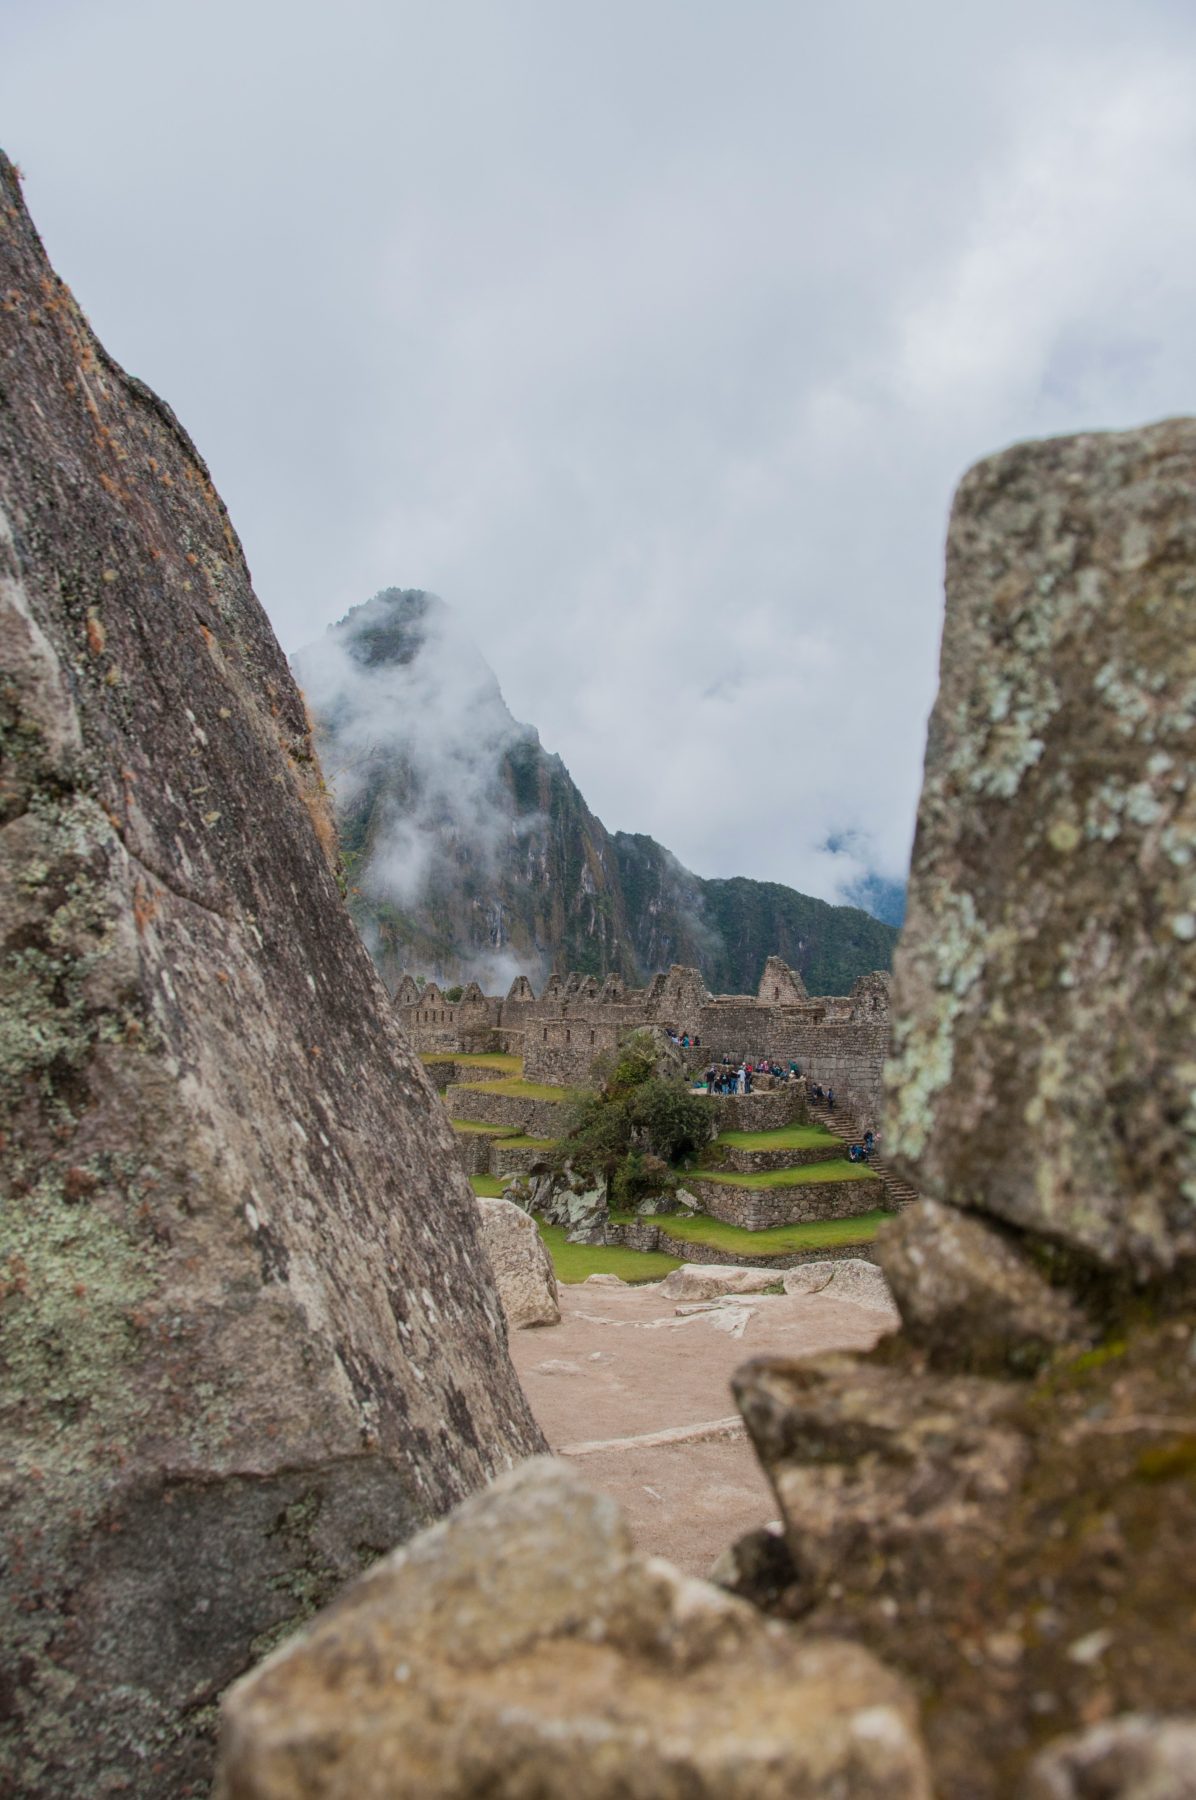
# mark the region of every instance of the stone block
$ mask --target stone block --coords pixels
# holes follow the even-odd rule
[[[1118,1275],[1148,1282],[1196,1260],[1196,780],[1196,421],[1179,419],[1135,431],[1019,445],[976,466],[959,486],[947,541],[947,599],[939,692],[932,717],[904,928],[897,955],[885,1149],[924,1193],[1039,1234]]]
[[[337,1604],[225,1698],[220,1800],[277,1800],[284,1795],[382,1800],[569,1795],[574,1800],[757,1800],[790,1794],[833,1800],[926,1800],[929,1787],[912,1694],[863,1649],[842,1641],[801,1642],[789,1626],[765,1620],[754,1607],[657,1559],[637,1555],[615,1503],[586,1489],[567,1466],[545,1459],[527,1463],[370,1572]]]

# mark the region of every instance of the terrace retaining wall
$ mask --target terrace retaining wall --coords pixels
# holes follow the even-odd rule
[[[885,1189],[877,1178],[754,1188],[690,1177],[686,1178],[686,1188],[700,1202],[701,1210],[726,1223],[754,1232],[780,1225],[848,1218],[884,1207]]]

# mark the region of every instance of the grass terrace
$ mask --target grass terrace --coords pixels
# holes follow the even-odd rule
[[[485,1135],[507,1143],[516,1135],[516,1128],[511,1126],[495,1125],[471,1121],[449,1120],[454,1130],[463,1134]],[[528,1141],[520,1138],[520,1142]]]
[[[691,1171],[692,1179],[751,1189],[779,1188],[810,1184],[821,1184],[844,1181],[877,1180],[876,1172],[863,1163],[856,1163],[840,1158],[838,1160],[748,1174],[703,1169]]]
[[[704,1245],[740,1258],[750,1258],[871,1242],[880,1224],[893,1215],[881,1209],[851,1218],[790,1224],[751,1231],[699,1214],[693,1217],[661,1216],[646,1222],[658,1225],[673,1240]],[[635,1215],[618,1214],[619,1222],[630,1222]]]
[[[503,1135],[501,1140],[504,1148],[547,1150],[555,1148],[559,1140],[534,1138],[520,1133],[512,1135]]]
[[[528,1082],[521,1079],[501,1079],[479,1082],[467,1082],[456,1085],[467,1089],[514,1098],[554,1101],[565,1101],[574,1098],[574,1090],[564,1087]]]
[[[568,1243],[564,1228],[547,1224],[538,1217],[540,1233],[551,1256],[558,1281],[568,1285],[583,1282],[591,1273],[614,1274],[629,1283],[643,1283],[662,1279],[680,1264],[681,1259],[661,1252],[641,1252],[617,1246],[594,1246]]]
[[[522,1069],[522,1058],[504,1053],[485,1053],[469,1054],[450,1052],[424,1054],[421,1059],[430,1069],[436,1065],[454,1064],[463,1067],[469,1066],[497,1070],[507,1075],[518,1076]]]
[[[502,1197],[505,1184],[503,1180],[498,1177],[488,1174],[480,1174],[469,1177],[474,1193],[479,1197],[498,1198]]]
[[[721,1132],[712,1142],[710,1149],[721,1147],[749,1151],[805,1150],[822,1146],[840,1146],[842,1141],[820,1125],[793,1124],[775,1129],[754,1132],[733,1130]]]

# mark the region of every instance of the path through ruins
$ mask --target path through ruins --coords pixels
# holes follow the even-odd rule
[[[842,1349],[867,1350],[894,1322],[889,1314],[821,1295],[740,1295],[710,1311],[692,1312],[663,1297],[660,1285],[630,1286],[600,1280],[559,1288],[563,1322],[558,1327],[512,1332],[511,1354],[533,1409],[554,1450],[574,1458],[592,1484],[612,1495],[624,1508],[640,1548],[666,1556],[688,1574],[706,1575],[717,1555],[739,1535],[777,1517],[776,1503],[737,1419],[728,1381],[738,1365],[761,1354],[807,1355]]]

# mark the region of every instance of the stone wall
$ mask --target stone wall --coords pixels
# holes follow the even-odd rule
[[[759,1188],[751,1188],[689,1176],[685,1187],[700,1203],[701,1209],[714,1218],[749,1231],[763,1230],[774,1226],[852,1217],[882,1207],[886,1199],[883,1184],[874,1178]]]
[[[753,1150],[721,1146],[709,1150],[703,1160],[706,1166],[744,1174],[758,1174],[790,1167],[808,1166],[840,1158],[846,1157],[848,1146],[844,1140],[833,1138],[824,1143],[804,1149]]]
[[[554,1137],[560,1132],[561,1102],[487,1091],[485,1087],[453,1085],[447,1091],[446,1100],[451,1118],[514,1127],[532,1137]]]
[[[583,1085],[590,1079],[594,1060],[636,1029],[655,1025],[700,1038],[700,1048],[682,1053],[695,1072],[728,1053],[734,1060],[796,1062],[817,1081],[835,1088],[844,1105],[851,1106],[862,1127],[879,1125],[882,1099],[882,1071],[888,1045],[888,976],[879,973],[861,978],[848,996],[806,999],[799,977],[771,958],[758,996],[710,996],[696,970],[676,966],[656,977],[648,989],[616,993],[579,978],[553,978],[538,1000],[525,981],[508,998],[486,997],[451,1005],[432,982],[412,1001],[413,982],[404,976],[396,1000],[402,1023],[420,1051],[504,1049],[523,1058],[525,1078],[555,1085]]]

